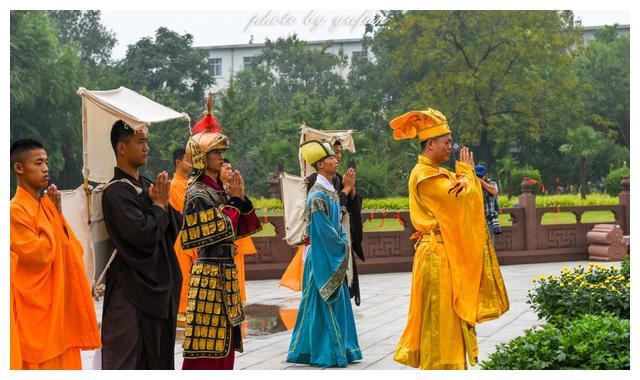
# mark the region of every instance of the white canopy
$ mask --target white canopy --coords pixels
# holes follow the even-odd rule
[[[356,153],[353,137],[354,130],[319,130],[308,127],[305,123],[301,127],[301,131],[300,144],[312,140],[323,140],[330,141],[332,145],[336,141],[340,141],[344,150],[347,150]],[[313,168],[305,162],[300,152],[299,153],[299,158],[301,174],[304,178],[305,177],[315,172]]]
[[[175,119],[183,119],[189,122],[189,116],[185,113],[180,113],[156,102],[127,88],[123,87],[114,90],[100,91],[91,91],[80,87],[76,93],[82,97],[83,149],[83,176],[94,182],[104,183],[113,177],[113,168],[116,164],[115,157],[110,142],[110,131],[114,122],[121,119],[131,126],[137,131],[148,128],[149,124]]]

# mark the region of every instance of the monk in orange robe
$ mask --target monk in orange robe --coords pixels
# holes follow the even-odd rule
[[[49,185],[46,196],[41,196],[41,191],[47,188],[49,178],[47,154],[42,144],[33,139],[15,141],[10,150],[11,166],[17,178],[18,186],[10,204],[10,251],[18,257],[15,272],[11,273],[13,286],[15,322],[22,360],[22,369],[82,369],[80,350],[92,350],[100,347],[100,337],[93,302],[82,259],[82,247],[61,212],[61,197],[55,185]]]
[[[246,285],[245,262],[245,255],[250,255],[258,253],[250,236],[238,238],[234,243],[236,246],[236,253],[234,257],[234,261],[236,265],[238,274],[238,284],[240,289],[241,299],[242,303],[246,303]],[[229,183],[233,174],[233,169],[230,161],[225,158],[220,173],[220,178],[225,186]]]
[[[175,172],[171,182],[169,203],[180,215],[180,221],[179,225],[181,225],[182,217],[184,206],[185,193],[188,186],[188,176],[191,169],[191,164],[185,158],[185,148],[179,147],[173,153],[173,157],[175,168]],[[178,237],[175,242],[174,247],[183,278],[177,317],[178,325],[184,326],[187,298],[188,294],[189,280],[192,263],[197,259],[197,251],[194,249],[184,250],[180,243],[180,238]]]
[[[408,188],[411,221],[415,229],[416,249],[413,265],[411,293],[407,323],[394,355],[394,360],[406,365],[422,369],[465,369],[477,363],[478,349],[475,324],[497,318],[508,310],[509,302],[493,245],[485,220],[481,185],[475,175],[473,155],[466,146],[462,148],[454,173],[440,166],[448,160],[452,151],[451,134],[446,118],[437,110],[429,109],[425,111],[412,111],[391,121],[395,139],[418,137],[423,151],[410,175]]]
[[[22,369],[22,357],[20,347],[20,343],[17,330],[17,326],[15,320],[15,313],[14,290],[13,281],[15,277],[15,273],[17,268],[18,256],[14,252],[10,252],[10,370],[17,370]]]

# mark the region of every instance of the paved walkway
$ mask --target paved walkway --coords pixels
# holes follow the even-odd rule
[[[347,369],[375,369],[412,370],[413,368],[403,366],[393,360],[393,354],[406,322],[409,301],[411,273],[388,273],[380,274],[360,275],[360,283],[362,299],[361,306],[354,307],[359,343],[363,353],[363,360],[348,366]],[[244,343],[244,353],[236,354],[235,369],[292,369],[317,370],[321,368],[289,363],[285,361],[301,293],[278,287],[278,279],[247,282],[247,297],[249,302],[245,308],[247,319],[243,327]],[[541,323],[526,303],[528,290],[532,287],[532,278],[540,275],[559,274],[563,267],[587,266],[589,262],[562,262],[505,266],[501,267],[510,302],[510,310],[499,319],[480,324],[476,328],[480,352],[479,361],[485,360],[494,351],[497,344],[508,341],[522,334],[525,330]],[[176,369],[182,367],[181,329],[175,352]],[[83,352],[83,366],[90,369],[93,352]],[[101,305],[96,303],[97,310],[101,310]],[[481,369],[478,365],[470,369]]]

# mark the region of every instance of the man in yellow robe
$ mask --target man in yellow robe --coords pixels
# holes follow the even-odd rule
[[[391,121],[395,140],[418,137],[423,150],[410,175],[408,187],[411,223],[416,231],[413,237],[417,239],[412,272],[412,286],[407,325],[400,339],[394,357],[400,363],[422,369],[467,369],[467,364],[476,365],[478,352],[475,324],[497,318],[508,310],[509,303],[495,252],[484,218],[482,188],[475,175],[473,154],[463,146],[454,173],[440,166],[447,161],[452,151],[451,132],[445,117],[435,109],[412,111]]]
[[[10,203],[10,251],[15,267],[11,272],[12,298],[12,316],[15,320],[15,334],[11,334],[12,343],[17,340],[20,347],[12,347],[11,368],[34,369],[82,369],[80,351],[100,348],[100,337],[92,298],[82,259],[83,249],[61,212],[61,197],[55,185],[49,186],[45,197],[40,194],[48,185],[48,158],[42,144],[34,140],[17,140],[10,149],[11,167],[16,175],[18,184],[15,194]],[[21,356],[21,366],[16,364],[18,352]]]
[[[175,167],[175,172],[171,181],[169,202],[171,206],[182,215],[184,207],[185,194],[188,184],[188,176],[191,170],[191,164],[185,158],[185,148],[179,147],[173,153],[173,159]],[[178,325],[184,325],[189,283],[190,272],[192,264],[197,258],[197,251],[194,249],[183,250],[180,241],[180,237],[177,237],[174,247],[183,278],[177,317]]]

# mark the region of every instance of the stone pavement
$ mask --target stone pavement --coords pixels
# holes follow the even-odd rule
[[[362,305],[354,308],[359,343],[363,354],[362,361],[350,365],[345,369],[372,369],[413,370],[394,361],[393,354],[406,322],[409,301],[411,273],[387,273],[360,275]],[[247,295],[248,303],[245,308],[247,319],[243,327],[244,343],[244,353],[236,353],[235,369],[270,369],[317,370],[321,368],[289,363],[285,361],[301,293],[278,287],[279,280],[247,281]],[[499,319],[476,325],[479,348],[479,362],[488,358],[498,344],[522,335],[525,330],[541,323],[526,303],[528,289],[532,287],[532,278],[540,275],[559,274],[563,267],[587,266],[589,261],[501,266],[510,302],[510,310]],[[181,342],[183,334],[179,329],[175,353],[176,368],[181,368],[182,362]],[[91,368],[93,352],[83,352],[82,359],[84,368]],[[96,302],[96,310],[101,311],[101,304]],[[470,369],[481,369],[478,365]]]

